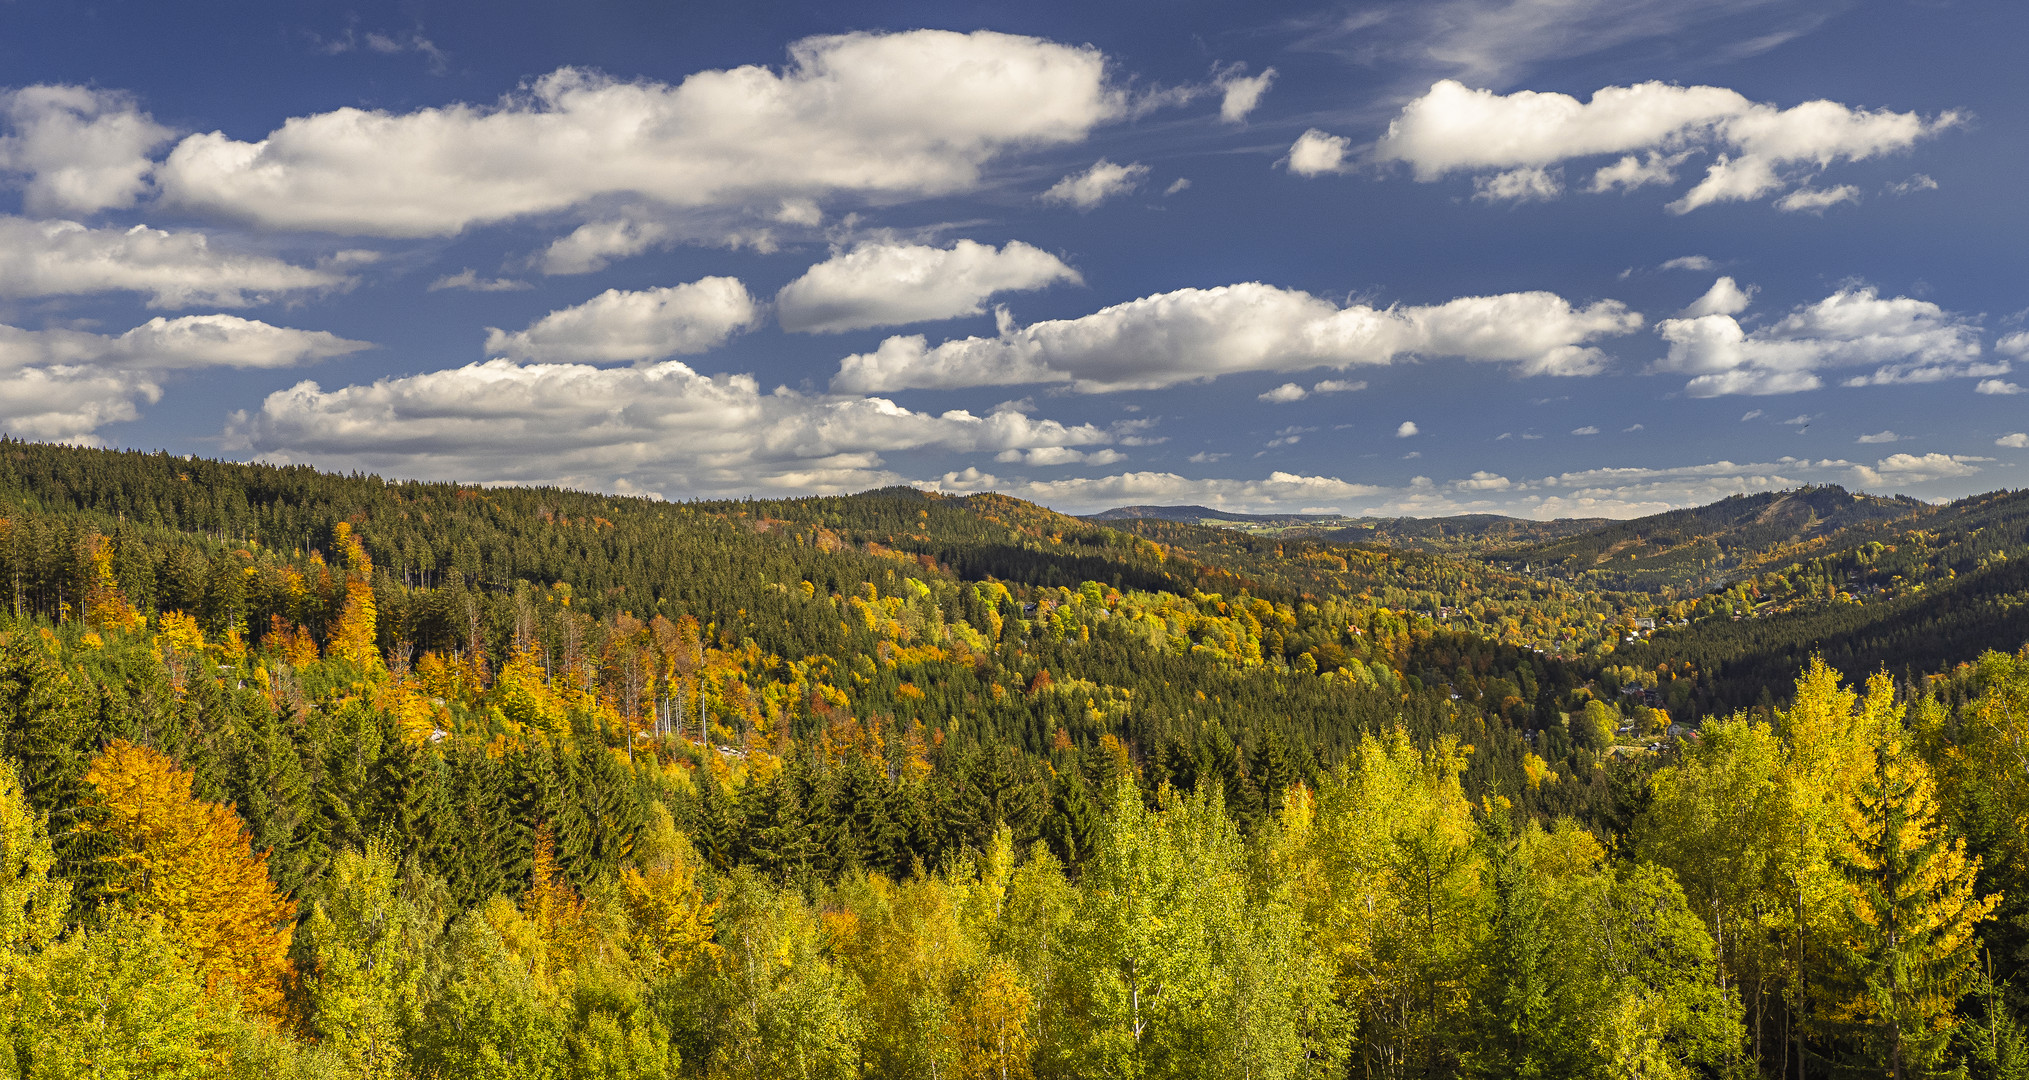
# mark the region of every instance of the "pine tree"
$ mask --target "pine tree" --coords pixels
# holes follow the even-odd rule
[[[860,755],[851,755],[837,771],[843,819],[850,836],[852,863],[860,868],[899,877],[907,873],[908,863],[905,831],[894,817],[890,785],[871,761]]]
[[[558,869],[568,880],[588,880],[593,865],[590,821],[580,800],[569,751],[538,745],[525,747],[507,758],[516,817],[523,822],[548,827]]]
[[[528,879],[527,859],[519,855],[526,847],[519,839],[523,825],[509,798],[505,766],[492,760],[481,747],[454,746],[444,758],[447,775],[447,801],[451,817],[446,829],[447,838],[454,838],[441,865],[450,894],[461,908],[474,906],[493,896],[505,893],[514,883]]]
[[[804,807],[811,841],[812,871],[819,879],[829,881],[859,865],[859,856],[844,798],[840,768],[818,759],[813,763],[811,754],[796,754],[784,767],[794,775],[799,803]]]
[[[743,859],[745,830],[742,810],[733,793],[720,782],[707,762],[696,770],[699,797],[693,829],[702,854],[708,864],[721,871],[729,870]]]
[[[1010,746],[980,749],[965,763],[950,825],[954,837],[971,847],[983,850],[997,828],[1004,825],[1012,830],[1016,847],[1025,847],[1035,840],[1049,807],[1046,791],[1033,775],[1029,761]]]
[[[446,797],[443,760],[436,752],[413,746],[396,732],[382,739],[382,752],[374,766],[375,786],[380,806],[374,832],[394,844],[394,859],[410,873],[421,867],[437,874],[454,857],[451,850],[458,842],[447,830],[451,816],[450,802]]]
[[[627,766],[618,753],[596,744],[573,755],[572,775],[587,828],[585,851],[586,864],[590,874],[614,875],[630,856],[645,813]]]
[[[325,851],[363,850],[382,812],[376,771],[392,724],[362,702],[354,701],[339,705],[310,735],[321,748],[320,774],[317,779],[318,825],[316,841]]]

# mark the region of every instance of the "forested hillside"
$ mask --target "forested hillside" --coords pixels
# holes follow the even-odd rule
[[[1769,570],[1760,603],[1790,588],[1793,613],[1735,623],[1713,597],[1672,599],[1441,551],[1242,533],[1145,517],[1099,524],[992,494],[953,499],[900,488],[841,498],[676,504],[549,489],[483,489],[0,440],[0,1075],[635,1076],[1747,1076],[1967,1069],[1977,1076],[2023,1076],[2029,682],[2018,626],[1920,606],[1919,597],[2003,597],[2022,537],[2011,496],[1949,510],[1956,531],[1811,549],[1817,561]],[[1740,646],[1722,632],[1853,610],[1934,620],[1921,648],[1886,631],[1827,657],[1857,678],[1889,665],[1859,693],[1784,637]],[[1811,581],[1845,593],[1892,572],[1892,589],[1814,606]],[[1723,715],[1750,662],[1768,673],[1739,716]],[[1637,619],[1692,620],[1642,642]]]
[[[1887,670],[1903,676],[1938,670],[1988,649],[2016,650],[2029,642],[2029,492],[1998,492],[1965,499],[1931,511],[1914,521],[1884,520],[1849,527],[1802,551],[1760,560],[1760,570],[1667,609],[1689,623],[1623,652],[1619,663],[1646,669],[1672,661],[1703,673],[1696,701],[1705,713],[1750,704],[1815,654],[1854,672]]]
[[[1710,505],[1599,526],[1578,534],[1544,542],[1512,545],[1488,556],[1502,565],[1535,567],[1602,587],[1692,593],[1713,583],[1739,577],[1768,562],[1812,551],[1847,529],[1884,522],[1905,523],[1930,509],[1910,497],[1886,498],[1851,493],[1835,485],[1732,497]]]

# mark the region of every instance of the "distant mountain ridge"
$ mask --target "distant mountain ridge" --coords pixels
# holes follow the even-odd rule
[[[1114,508],[1085,516],[1085,520],[1096,522],[1138,519],[1153,519],[1189,523],[1217,521],[1264,523],[1336,521],[1349,519],[1339,514],[1249,514],[1226,511],[1198,505],[1134,505]]]
[[[1735,496],[1707,505],[1606,524],[1568,536],[1486,552],[1484,557],[1498,564],[1544,568],[1566,575],[1591,577],[1604,587],[1650,590],[1666,586],[1701,587],[1775,559],[1791,557],[1804,545],[1830,540],[1834,535],[1854,527],[1912,518],[1935,511],[1930,505],[1906,496],[1885,497],[1851,492],[1834,484]]]
[[[1361,543],[1435,551],[1473,549],[1541,541],[1567,536],[1610,523],[1609,519],[1565,519],[1538,521],[1491,514],[1473,514],[1434,518],[1398,517],[1356,517],[1339,514],[1248,514],[1195,505],[1137,505],[1114,508],[1084,517],[1086,521],[1101,524],[1151,520],[1218,527],[1236,526],[1250,532],[1303,537],[1337,543]]]
[[[1797,553],[1798,546],[1825,541],[1852,527],[1914,518],[1935,509],[1909,496],[1879,497],[1827,485],[1732,496],[1710,504],[1631,519],[1567,518],[1542,521],[1491,514],[1391,518],[1288,514],[1246,514],[1193,505],[1119,507],[1083,518],[1098,524],[1151,520],[1224,527],[1331,542],[1471,554],[1510,569],[1528,569],[1590,579],[1603,588],[1642,590],[1703,587]]]

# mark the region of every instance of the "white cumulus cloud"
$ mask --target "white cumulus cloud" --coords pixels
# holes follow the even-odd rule
[[[1292,146],[1286,159],[1288,170],[1300,176],[1311,177],[1344,171],[1352,140],[1313,128],[1303,132]]]
[[[1596,192],[1675,182],[1675,170],[1693,154],[1713,155],[1703,178],[1669,206],[1678,214],[1721,201],[1754,199],[1788,190],[1782,209],[1818,210],[1859,195],[1846,185],[1820,191],[1803,185],[1837,162],[1862,160],[1908,150],[1917,142],[1959,122],[1956,112],[1926,118],[1914,112],[1868,111],[1821,99],[1786,108],[1752,101],[1730,88],[1649,83],[1599,89],[1587,102],[1565,94],[1528,91],[1501,94],[1446,79],[1407,105],[1374,147],[1377,160],[1407,163],[1419,180],[1432,181],[1456,172],[1479,173],[1481,197],[1547,197],[1555,193],[1545,171],[1567,162],[1611,156],[1616,160],[1595,169],[1589,189]]]
[[[641,362],[706,351],[759,322],[760,309],[741,282],[731,277],[709,277],[677,286],[636,291],[609,290],[580,305],[551,312],[522,331],[509,332],[489,328],[485,344],[488,355],[547,362]]]
[[[204,368],[276,369],[353,353],[371,346],[326,332],[291,329],[229,315],[215,314],[153,319],[120,335],[106,335],[70,329],[29,330],[0,325],[0,429],[17,436],[85,442],[104,424],[137,419],[140,405],[161,399],[164,380],[175,372]]]
[[[1043,467],[1079,464],[1097,466],[1111,465],[1127,459],[1126,455],[1109,447],[1086,451],[1067,446],[1045,446],[1027,450],[1011,449],[996,454],[995,461],[1003,463],[1017,463]]]
[[[1309,392],[1299,385],[1293,382],[1283,384],[1269,391],[1257,395],[1258,399],[1265,402],[1280,404],[1303,400],[1309,396]]]
[[[2003,447],[2020,449],[2029,447],[2029,433],[2013,433],[1999,437],[1995,441],[1995,445]]]
[[[1301,291],[1247,283],[1208,289],[1182,289],[1119,304],[1082,317],[1004,328],[999,336],[949,340],[932,348],[922,335],[889,337],[873,352],[847,356],[832,384],[835,391],[863,393],[912,389],[1066,382],[1081,393],[1158,388],[1245,372],[1279,372],[1389,364],[1409,356],[1450,357],[1512,364],[1522,374],[1584,375],[1602,370],[1606,357],[1592,342],[1639,329],[1643,319],[1616,301],[1604,300],[1580,308],[1549,292],[1533,292],[1462,298],[1431,306],[1340,306]]]
[[[785,331],[813,333],[834,332],[952,318],[983,313],[985,300],[999,292],[1039,289],[1059,282],[1081,282],[1079,275],[1055,255],[1015,240],[999,248],[965,239],[947,248],[901,243],[865,243],[813,266],[780,290],[776,298],[777,317]]]
[[[543,273],[550,275],[570,275],[591,273],[603,269],[615,260],[631,257],[665,245],[675,239],[676,233],[666,222],[627,216],[588,221],[555,240],[534,261]]]
[[[1970,476],[1980,471],[1979,463],[1993,460],[1989,458],[1938,453],[1919,455],[1902,453],[1892,455],[1877,462],[1875,466],[1853,465],[1852,475],[1856,484],[1872,487],[1896,487],[1921,484],[1932,480]]]
[[[1982,395],[1997,395],[2004,396],[2025,393],[2024,388],[2017,384],[1996,378],[1982,380],[1976,385],[1975,392]]]
[[[1803,212],[1821,214],[1827,209],[1842,203],[1859,201],[1859,189],[1852,185],[1839,185],[1828,189],[1802,187],[1785,194],[1774,203],[1776,209],[1786,212]]]
[[[0,137],[0,171],[25,177],[24,205],[33,214],[87,214],[106,209],[130,206],[147,191],[154,164],[149,155],[174,134],[141,111],[132,96],[112,91],[70,85],[37,85],[0,93],[0,109],[10,133]]]
[[[1218,72],[1214,84],[1221,92],[1220,118],[1227,123],[1241,123],[1252,113],[1275,79],[1277,72],[1272,66],[1253,76],[1245,75],[1246,64],[1235,64]]]
[[[568,210],[598,198],[637,198],[670,208],[756,207],[842,195],[890,198],[947,194],[973,189],[989,161],[1013,150],[1082,141],[1096,126],[1127,115],[1133,103],[1108,77],[1105,57],[1095,49],[998,32],[917,31],[816,36],[793,43],[782,70],[756,65],[694,73],[676,84],[618,80],[585,70],[561,68],[491,106],[462,104],[398,112],[346,108],[292,119],[251,143],[215,131],[184,137],[154,172],[165,199],[177,205],[271,227],[388,236],[444,236],[475,225]]]
[[[1708,315],[1737,315],[1749,307],[1756,287],[1750,286],[1744,290],[1737,285],[1731,276],[1721,276],[1706,293],[1679,313],[1679,318],[1696,318]]]
[[[1481,201],[1522,202],[1551,200],[1561,194],[1563,186],[1560,174],[1555,170],[1538,167],[1524,167],[1476,178],[1474,198]]]
[[[124,291],[145,294],[152,308],[180,308],[199,304],[235,307],[263,302],[271,297],[344,286],[352,280],[344,274],[294,265],[276,258],[216,250],[202,232],[160,230],[141,225],[125,228],[94,228],[69,220],[35,220],[0,214],[0,297],[25,299]]]
[[[1126,504],[1147,503],[1188,503],[1235,510],[1295,508],[1383,494],[1388,488],[1330,477],[1276,471],[1261,479],[1192,478],[1169,472],[1142,471],[1099,477],[1027,482],[1000,487],[1002,491],[1065,510],[1085,512]],[[933,482],[925,487],[941,487]]]
[[[1799,307],[1770,326],[1749,332],[1731,313],[1713,313],[1661,321],[1656,328],[1670,347],[1658,370],[1693,375],[1685,390],[1695,398],[1735,394],[1783,394],[1822,387],[1821,370],[1838,367],[1875,366],[1874,372],[1845,379],[1848,386],[1937,381],[1954,377],[1977,377],[2005,372],[2008,365],[1982,362],[1979,330],[1973,321],[1928,302],[1905,297],[1883,299],[1872,287],[1848,287],[1817,303]]]
[[[370,469],[393,475],[519,483],[557,483],[601,489],[683,494],[846,492],[902,481],[884,466],[883,454],[929,449],[966,453],[1100,446],[1114,441],[1111,433],[1091,425],[1069,425],[1005,410],[982,417],[963,411],[918,413],[881,398],[810,397],[783,388],[765,394],[750,374],[703,376],[679,361],[616,369],[577,364],[523,364],[499,358],[458,368],[327,390],[310,381],[269,395],[258,411],[234,416],[227,429],[228,444],[271,461],[316,461],[320,467]]]
[[[1039,197],[1044,201],[1070,205],[1082,210],[1091,210],[1110,198],[1133,191],[1142,183],[1150,169],[1138,163],[1118,164],[1102,158],[1082,172],[1066,175]]]

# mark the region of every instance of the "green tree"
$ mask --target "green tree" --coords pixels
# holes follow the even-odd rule
[[[1947,838],[1939,826],[1934,781],[1921,759],[1908,747],[1900,729],[1889,728],[1877,749],[1872,773],[1848,801],[1836,864],[1847,882],[1849,920],[1840,950],[1846,983],[1840,1014],[1863,1025],[1869,1046],[1896,1079],[1942,1071],[1949,1038],[1958,1021],[1956,1006],[1974,985],[1979,944],[1976,932],[2000,898],[1977,895],[1977,862],[1965,856],[1963,840]]]
[[[1474,1072],[1488,1076],[1523,1078],[1564,1075],[1558,1068],[1559,1039],[1553,1038],[1552,968],[1555,960],[1540,882],[1514,831],[1507,806],[1493,805],[1485,826],[1493,913],[1477,987],[1473,988],[1478,1044],[1468,1063]]]

